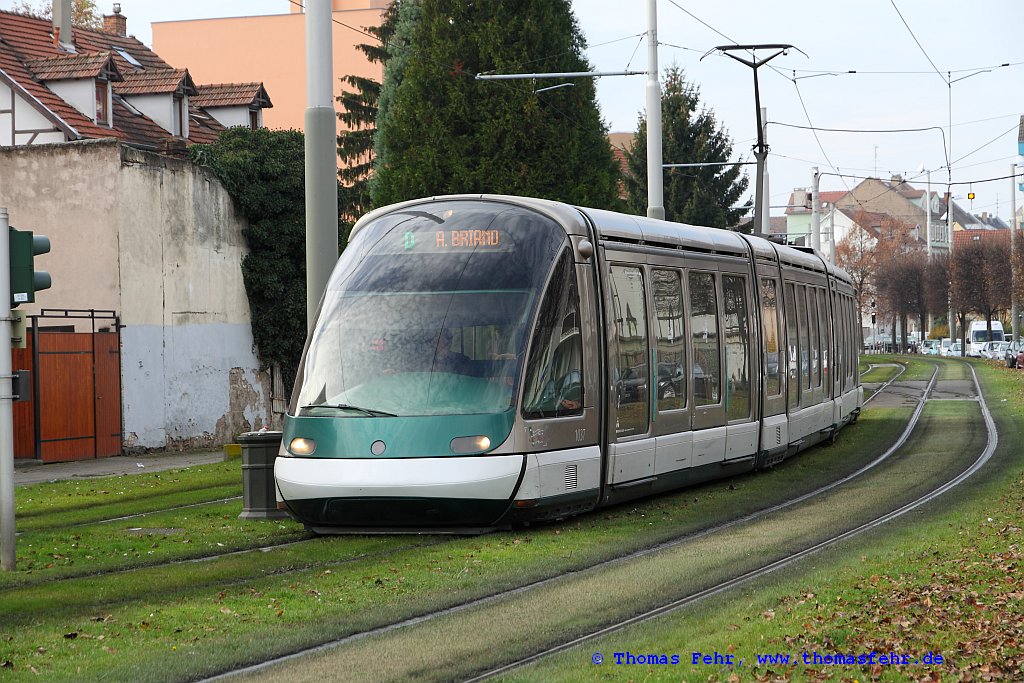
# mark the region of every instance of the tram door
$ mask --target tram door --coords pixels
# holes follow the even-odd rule
[[[634,262],[615,262],[609,253],[606,310],[610,384],[608,396],[609,458],[608,482],[617,485],[649,479],[655,474],[655,440],[651,433],[651,367],[652,351],[649,332],[648,293],[651,286],[648,272],[644,265]]]

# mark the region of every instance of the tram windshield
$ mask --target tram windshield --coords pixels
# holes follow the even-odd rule
[[[290,410],[290,414],[345,417],[496,413],[513,408],[529,334],[528,328],[548,274],[567,238],[564,230],[551,219],[524,208],[492,202],[443,201],[395,210],[365,226],[348,246],[334,272],[302,360]]]

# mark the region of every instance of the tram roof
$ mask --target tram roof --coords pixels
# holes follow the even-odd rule
[[[842,280],[850,281],[849,276],[841,268],[829,263],[816,252],[778,244],[757,236],[745,235],[732,231],[636,216],[600,209],[574,206],[551,200],[505,195],[477,194],[463,194],[428,197],[386,206],[372,211],[359,219],[353,229],[353,235],[365,224],[381,215],[402,207],[435,201],[478,200],[510,203],[528,207],[546,214],[559,221],[572,234],[586,234],[586,227],[580,217],[585,215],[594,225],[600,239],[673,248],[679,248],[747,256],[749,244],[756,258],[777,261],[790,266],[819,272],[826,271]]]

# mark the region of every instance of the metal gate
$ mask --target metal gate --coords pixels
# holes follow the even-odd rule
[[[14,368],[31,370],[31,400],[14,403],[15,458],[34,458],[47,462],[89,459],[121,454],[122,428],[119,318],[113,311],[42,309],[39,314],[29,316],[32,324],[25,349],[15,349],[13,355]],[[83,321],[88,321],[89,332],[74,331],[83,326]],[[54,325],[54,320],[64,321],[64,325]]]

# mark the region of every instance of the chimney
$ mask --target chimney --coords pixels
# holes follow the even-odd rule
[[[52,17],[53,15],[53,29],[54,41],[58,48],[62,48],[70,52],[76,52],[73,45],[72,24],[72,0],[53,0]]]
[[[126,17],[121,14],[121,7],[120,3],[113,3],[113,15],[104,15],[103,20],[104,24],[103,29],[105,32],[114,34],[123,37],[127,37],[127,24]]]

